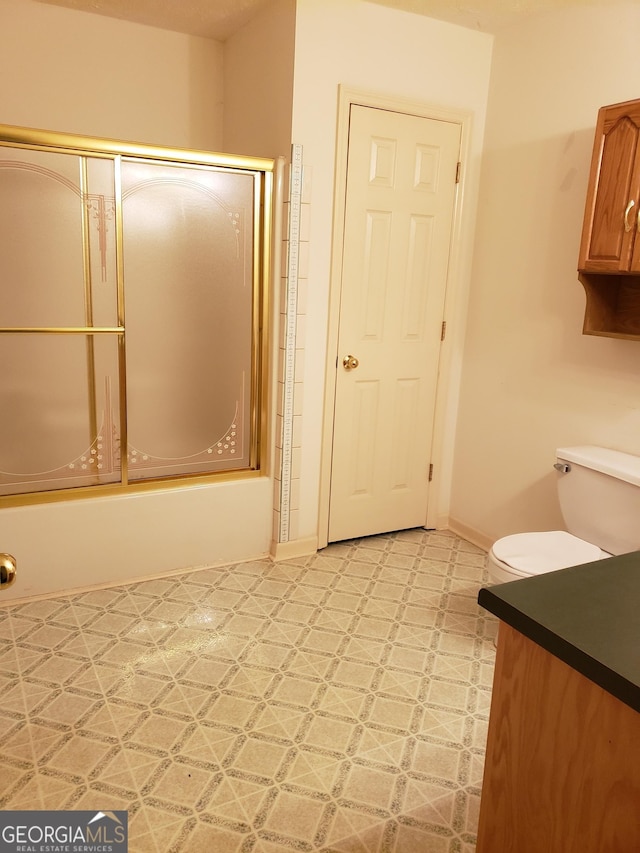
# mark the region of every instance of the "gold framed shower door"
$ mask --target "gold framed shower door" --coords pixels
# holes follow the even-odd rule
[[[257,476],[264,473],[263,449],[267,426],[268,316],[274,161],[268,159],[150,146],[0,125],[0,335],[0,505],[12,505]]]

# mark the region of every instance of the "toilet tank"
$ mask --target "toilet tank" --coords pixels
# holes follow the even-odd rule
[[[595,446],[562,447],[556,451],[558,475],[558,494],[562,513],[568,532],[599,547],[613,556],[640,549],[640,457],[609,449]]]

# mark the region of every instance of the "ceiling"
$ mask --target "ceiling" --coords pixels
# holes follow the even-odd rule
[[[563,7],[595,5],[613,5],[621,0],[368,0],[379,5],[415,13],[446,21],[470,28],[490,33],[496,33],[501,29],[520,20],[524,17],[535,13],[559,9]]]
[[[175,31],[224,41],[249,20],[271,0],[37,0],[45,3],[94,13]],[[563,6],[576,6],[613,4],[619,0],[368,0],[381,5],[447,21],[482,31],[492,33],[529,14]]]
[[[270,0],[37,0],[40,2],[93,13],[168,30],[224,41],[253,17]]]

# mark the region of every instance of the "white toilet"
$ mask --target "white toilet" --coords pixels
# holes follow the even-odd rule
[[[580,446],[558,449],[556,453],[557,486],[560,504],[567,531],[533,532],[510,535],[495,541],[489,553],[487,568],[491,583],[504,583],[633,551],[640,550],[640,457],[595,446]]]

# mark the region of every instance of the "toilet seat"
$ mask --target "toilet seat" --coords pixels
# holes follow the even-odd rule
[[[565,531],[546,531],[539,532],[515,534],[504,537],[496,541],[491,550],[491,555],[495,562],[511,575],[527,577],[606,558],[611,555],[596,546]]]

